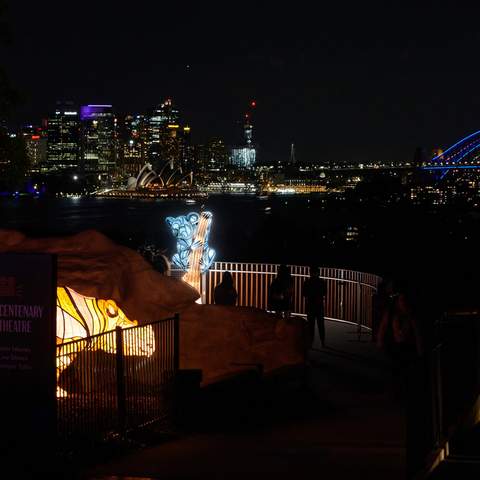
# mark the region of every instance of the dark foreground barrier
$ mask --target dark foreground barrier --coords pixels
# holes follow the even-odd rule
[[[57,363],[65,362],[70,365],[63,371],[58,380],[59,394],[57,401],[58,435],[60,442],[94,442],[122,436],[132,430],[152,424],[164,423],[167,427],[172,422],[175,378],[179,369],[179,315],[145,325],[116,330],[57,346]]]
[[[409,392],[409,409],[407,416],[411,434],[407,444],[410,478],[423,478],[454,450],[455,437],[472,427],[479,417],[480,373],[480,315],[476,312],[459,312],[446,314],[437,322],[432,332],[431,347],[410,378],[412,379]]]

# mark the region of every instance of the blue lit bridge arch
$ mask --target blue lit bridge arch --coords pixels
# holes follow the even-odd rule
[[[449,169],[468,168],[480,168],[480,131],[477,131],[463,138],[435,157],[427,164],[422,166],[423,169],[430,170],[441,170],[446,173]]]

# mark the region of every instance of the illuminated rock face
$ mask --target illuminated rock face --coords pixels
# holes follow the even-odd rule
[[[303,363],[302,332],[304,321],[297,318],[288,323],[272,314],[259,309],[244,307],[195,304],[181,312],[180,365],[184,368],[198,368],[203,370],[203,384],[210,384],[256,365],[261,365],[266,374],[285,366]]]
[[[180,367],[186,369],[202,369],[204,385],[246,368],[235,364],[246,363],[262,363],[266,373],[281,367],[302,362],[301,323],[286,324],[274,316],[258,309],[212,305],[199,305],[195,303],[199,295],[197,291],[184,282],[158,273],[136,252],[125,247],[117,245],[98,232],[88,231],[68,237],[31,239],[15,231],[0,230],[0,252],[42,252],[58,254],[58,286],[67,286],[82,296],[114,301],[129,319],[136,319],[140,325],[163,319],[180,312]]]

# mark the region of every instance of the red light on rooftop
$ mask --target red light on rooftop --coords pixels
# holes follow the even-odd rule
[[[252,106],[250,107],[256,107],[256,101],[252,101],[250,105]]]

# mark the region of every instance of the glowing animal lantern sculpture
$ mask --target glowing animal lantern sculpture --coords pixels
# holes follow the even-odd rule
[[[182,279],[200,292],[200,279],[201,273],[205,273],[210,267],[213,261],[215,254],[214,250],[208,247],[208,241],[212,219],[212,213],[205,211],[200,214],[196,213],[190,213],[186,216],[172,217],[166,217],[166,223],[168,224],[177,240],[177,253],[172,256],[172,263],[187,272]]]
[[[84,296],[68,287],[57,287],[56,329],[57,345],[61,345],[57,353],[57,397],[64,397],[68,394],[58,386],[58,380],[62,371],[71,363],[78,354],[85,349],[93,351],[102,350],[108,353],[116,353],[115,335],[97,335],[113,330],[118,326],[122,328],[137,326],[139,322],[129,320],[124,313],[113,300],[105,300]],[[123,344],[124,354],[130,356],[145,356],[149,357],[155,352],[155,339],[153,330],[151,326],[144,326],[141,337],[137,335],[136,329],[126,330],[123,336]],[[84,339],[86,341],[74,341]]]

